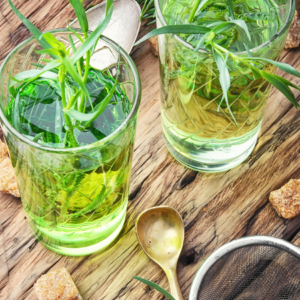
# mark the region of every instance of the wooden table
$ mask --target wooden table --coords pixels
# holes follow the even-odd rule
[[[191,282],[197,270],[208,255],[226,242],[246,235],[269,235],[276,236],[300,245],[300,217],[288,221],[278,217],[268,201],[268,196],[271,191],[279,188],[291,178],[300,178],[300,114],[283,95],[276,91],[272,91],[258,143],[252,155],[241,165],[230,171],[217,174],[198,173],[185,168],[172,158],[164,146],[160,121],[159,84],[158,59],[150,53],[149,44],[145,43],[132,51],[132,56],[140,72],[143,88],[143,96],[140,109],[134,155],[130,197],[126,224],[118,240],[109,250],[84,257],[75,258],[58,255],[46,249],[36,241],[29,229],[20,200],[8,195],[0,194],[0,299],[7,300],[22,299],[35,300],[33,285],[40,276],[50,270],[65,267],[70,271],[85,300],[144,299],[163,299],[159,293],[132,279],[136,275],[156,282],[168,289],[167,279],[161,269],[149,260],[138,245],[134,225],[135,219],[144,209],[159,205],[168,205],[177,209],[183,217],[186,231],[186,238],[183,252],[178,266],[179,280],[186,300],[188,298]],[[70,6],[67,1],[45,0],[20,0],[14,1],[24,14],[30,18],[42,30],[63,27],[66,19],[73,19]],[[0,61],[15,46],[30,35],[27,30],[9,9],[6,0],[0,0]],[[300,70],[299,49],[283,52],[282,61],[289,63]],[[299,86],[300,79],[285,76]],[[87,6],[93,1],[86,1]],[[300,100],[299,91],[296,98]]]

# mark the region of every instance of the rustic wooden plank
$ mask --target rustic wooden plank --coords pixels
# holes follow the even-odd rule
[[[3,226],[1,226],[0,229],[0,267],[1,265],[0,272],[0,290],[4,288],[6,285],[8,281],[9,277],[9,268],[7,264],[6,250],[4,240],[3,230]],[[2,224],[1,219],[0,220],[0,224]]]

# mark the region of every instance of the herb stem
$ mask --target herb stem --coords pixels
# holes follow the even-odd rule
[[[85,71],[84,75],[83,80],[84,85],[88,84],[87,83],[88,76],[90,67],[91,51],[92,50],[88,50],[86,54],[86,58]],[[82,94],[81,99],[79,105],[79,110],[80,112],[84,112],[85,96],[86,95]],[[84,37],[86,40],[88,36],[86,32],[84,33]]]
[[[92,50],[88,50],[86,54],[86,59],[85,72],[83,80],[83,81],[86,86],[89,71],[90,67],[91,51]],[[88,36],[86,32],[84,34],[85,41],[88,37]]]
[[[67,106],[66,102],[65,85],[65,69],[64,65],[61,65],[59,68],[59,79],[61,87],[61,95],[63,108],[65,108]]]
[[[86,55],[86,59],[85,72],[83,80],[83,81],[86,86],[89,71],[90,67],[91,51],[89,51],[91,50],[87,51]]]
[[[239,61],[243,61],[244,63],[245,59],[244,58],[237,56],[228,50],[219,45],[214,42],[211,42],[211,46],[214,47],[214,48],[219,50],[224,53],[228,54],[234,59]]]
[[[237,56],[228,50],[213,42],[212,41],[212,45],[215,49],[216,48],[224,53],[228,54],[234,59],[243,63],[250,68],[252,68],[251,64],[247,61],[247,59]]]
[[[229,53],[229,56],[230,54],[233,58],[237,58],[236,57],[233,53],[226,49],[214,42],[211,42],[211,45],[212,47],[217,49],[223,52],[223,53],[227,53],[225,54]]]
[[[61,87],[61,95],[63,109],[67,107],[66,99],[65,86],[65,69],[64,65],[61,65],[59,68],[59,79]],[[70,133],[71,139],[71,146],[78,147],[78,144],[74,136],[73,130],[73,126],[71,121],[68,115],[64,113],[64,117]]]
[[[37,142],[42,138],[43,138],[45,133],[43,132],[38,134],[33,138],[33,142],[39,143]]]
[[[196,0],[196,1],[195,5],[194,5],[188,20],[189,23],[192,23],[196,12],[199,5],[201,1],[202,0]]]
[[[80,77],[82,78],[82,72],[80,64],[80,61],[77,61],[76,65],[77,65],[78,72]]]

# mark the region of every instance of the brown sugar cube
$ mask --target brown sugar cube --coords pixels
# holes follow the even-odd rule
[[[297,11],[296,10],[294,17],[294,19],[290,28],[286,42],[285,47],[285,49],[287,49],[299,47],[300,41],[300,19]]]
[[[152,53],[156,56],[158,56],[159,51],[158,48],[158,37],[156,36],[149,38],[150,50],[151,48]]]
[[[10,159],[8,155],[8,150],[6,144],[4,143],[0,140],[0,168],[1,172],[0,179],[0,191],[11,194],[16,197],[20,197],[19,191],[16,180],[14,170],[11,163]]]
[[[0,140],[0,163],[8,156],[8,152],[7,145]]]
[[[19,190],[16,182],[15,175],[11,162],[9,157],[7,157],[1,162],[0,167],[1,172],[0,181],[0,191],[5,192],[3,193],[8,193],[16,197],[20,197]]]
[[[76,286],[71,277],[71,276],[65,268],[62,268],[57,270],[51,271],[44,275],[39,278],[34,286],[35,292],[39,300],[81,300],[83,299],[80,294]]]
[[[300,215],[300,180],[291,179],[286,185],[284,185],[281,189],[271,192],[269,199],[271,203],[277,212],[279,216],[286,219],[290,219]]]

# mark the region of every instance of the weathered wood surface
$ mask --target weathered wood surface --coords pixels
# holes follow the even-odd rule
[[[198,173],[187,169],[174,160],[165,148],[162,137],[160,119],[158,59],[151,54],[147,42],[133,50],[132,54],[141,76],[143,88],[143,96],[139,116],[132,174],[130,200],[126,224],[117,242],[108,250],[85,257],[75,258],[61,256],[51,252],[39,244],[32,235],[26,221],[20,200],[8,195],[0,194],[0,299],[11,300],[20,299],[35,300],[33,285],[38,278],[47,271],[65,266],[71,273],[85,300],[92,299],[102,300],[127,299],[164,299],[156,292],[131,278],[135,275],[152,280],[168,288],[166,277],[160,269],[145,256],[139,246],[135,235],[134,222],[139,213],[147,208],[158,205],[169,205],[177,209],[184,219],[186,234],[185,244],[178,268],[179,280],[186,300],[194,274],[207,256],[223,244],[233,239],[248,235],[262,234],[275,236],[291,241],[300,246],[300,217],[288,221],[278,217],[268,201],[270,191],[277,189],[291,178],[300,178],[300,110],[297,111],[285,97],[273,89],[268,105],[261,133],[256,147],[252,155],[240,166],[230,171],[217,174],[208,174]],[[63,27],[66,19],[72,19],[71,9],[66,0],[19,0],[15,2],[22,12],[43,30]],[[0,62],[16,44],[30,35],[9,9],[6,0],[0,0]],[[292,65],[300,70],[299,49],[284,52],[281,60]],[[299,86],[300,79],[285,76]],[[299,91],[296,98],[300,100]],[[86,5],[93,2],[87,0]]]

